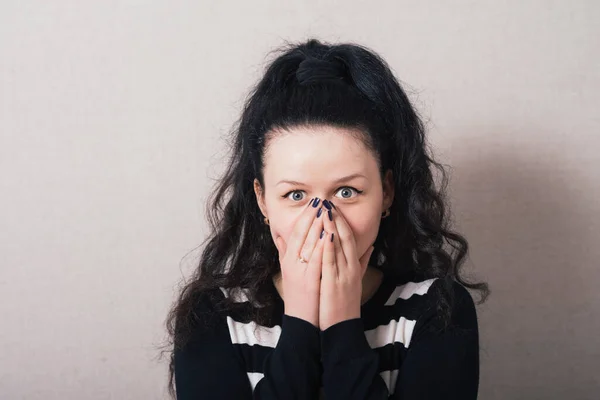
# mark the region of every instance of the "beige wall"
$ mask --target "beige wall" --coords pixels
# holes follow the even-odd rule
[[[322,39],[360,42],[381,53],[411,90],[413,99],[428,121],[431,138],[441,160],[453,166],[452,199],[458,226],[471,242],[468,268],[490,283],[494,295],[479,309],[482,352],[481,399],[593,399],[600,390],[597,368],[600,363],[600,245],[600,136],[600,55],[599,1],[343,1],[337,2],[227,1],[2,1],[0,5],[0,399],[165,399],[165,363],[156,362],[156,346],[164,337],[162,324],[181,270],[187,275],[196,260],[193,250],[205,233],[202,207],[212,178],[218,170],[223,143],[219,137],[234,122],[246,91],[261,72],[266,52],[286,40],[299,40],[314,35]]]

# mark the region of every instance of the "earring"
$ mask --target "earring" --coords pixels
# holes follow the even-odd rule
[[[382,213],[382,219],[385,218],[386,218],[391,214],[390,209],[386,209],[384,213]]]
[[[269,221],[268,218],[265,217],[264,219],[264,223],[267,225],[269,225]]]

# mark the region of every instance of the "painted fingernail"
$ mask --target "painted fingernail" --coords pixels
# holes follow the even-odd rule
[[[332,243],[334,239],[334,235],[332,232],[331,237],[331,241]]]
[[[330,201],[329,200],[329,204],[334,208],[332,209],[336,209],[335,205]]]
[[[331,206],[329,201],[325,200],[323,200],[323,205],[326,209],[331,210],[332,207]]]
[[[317,218],[319,218],[321,216],[322,212],[323,209],[321,208],[320,207],[317,213]]]
[[[332,221],[333,221],[332,215],[332,211],[330,210],[326,211],[328,212],[328,216],[331,222]]]
[[[323,229],[320,235],[320,239],[322,239],[324,235],[324,231]]]
[[[313,201],[312,207],[316,208],[318,205],[320,201],[320,199],[319,198],[315,198],[314,203]]]
[[[309,206],[311,206],[314,200],[314,198],[311,198],[310,203],[309,201]]]

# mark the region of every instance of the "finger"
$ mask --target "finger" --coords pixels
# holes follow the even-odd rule
[[[335,253],[335,260],[339,273],[341,268],[345,268],[347,261],[346,257],[340,245],[339,240],[339,234],[335,223],[337,212],[330,207],[328,207],[328,203],[324,202],[324,206],[327,210],[327,215],[324,219],[324,228],[326,232],[335,234],[333,236],[334,249]]]
[[[310,228],[316,216],[318,209],[317,205],[320,205],[320,199],[316,198],[308,203],[306,207],[295,224],[292,232],[288,240],[287,247],[291,252],[294,257],[298,256],[308,234]]]
[[[323,239],[324,243],[323,255],[322,260],[322,269],[323,279],[336,279],[338,276],[338,271],[336,263],[336,257],[334,239],[335,241],[335,233],[329,232],[326,227],[325,232]]]
[[[322,266],[324,247],[326,240],[325,234],[317,242],[314,249],[310,259],[307,267],[310,272],[314,274],[315,277],[320,276],[322,272]]]
[[[318,211],[317,217],[313,219],[313,223],[307,236],[301,251],[300,254],[305,260],[310,260],[313,252],[323,230],[323,218]]]
[[[286,247],[287,247],[284,240],[279,236],[277,236],[275,240],[275,244],[279,254],[279,258],[282,259],[284,256],[286,252]]]
[[[338,232],[334,230],[333,235],[333,244],[335,256],[335,260],[336,268],[338,275],[343,274],[348,267],[348,264],[346,260],[346,257],[341,246]]]
[[[357,260],[359,256],[358,255],[356,249],[356,243],[355,238],[353,232],[351,228],[344,217],[342,212],[334,209],[333,213],[334,217],[334,221],[338,234],[338,238],[343,252],[346,260]]]
[[[362,271],[365,271],[367,269],[368,265],[368,263],[371,257],[374,250],[374,246],[370,246],[370,247],[367,251],[361,258],[359,261],[362,269]]]

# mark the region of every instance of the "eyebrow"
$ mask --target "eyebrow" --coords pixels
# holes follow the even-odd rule
[[[356,178],[361,178],[368,179],[364,175],[357,173],[356,173],[338,179],[333,182],[336,184],[347,182],[352,180]],[[304,186],[305,184],[301,182],[297,181],[289,180],[280,180],[275,186],[285,183],[298,186]]]

